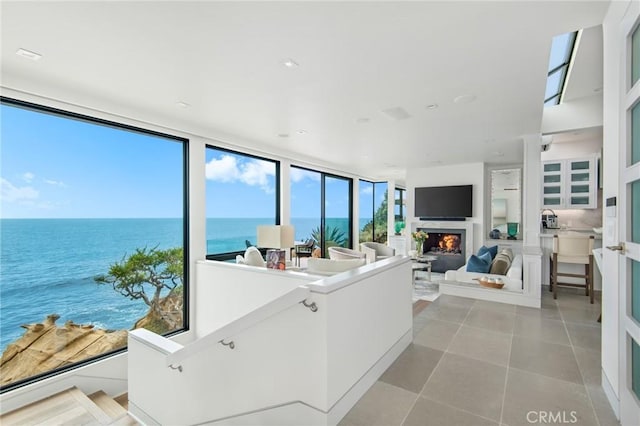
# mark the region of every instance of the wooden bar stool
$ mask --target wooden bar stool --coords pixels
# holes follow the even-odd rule
[[[576,287],[585,287],[585,294],[590,296],[590,303],[594,304],[593,275],[593,257],[594,237],[585,235],[575,234],[568,234],[564,235],[554,235],[553,240],[553,251],[551,255],[551,288],[553,291],[554,299],[557,299],[557,289],[558,285]],[[584,264],[584,274],[558,272],[558,263],[577,264]],[[575,283],[563,283],[558,281],[559,276],[578,278],[584,278],[585,284]]]

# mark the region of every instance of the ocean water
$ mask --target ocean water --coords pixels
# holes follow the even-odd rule
[[[165,249],[183,245],[182,219],[0,219],[0,351],[4,351],[7,345],[21,336],[25,330],[20,325],[41,322],[49,313],[61,315],[56,324],[61,325],[67,320],[108,329],[130,329],[135,321],[146,314],[148,307],[140,300],[129,300],[112,289],[111,285],[97,285],[93,277],[108,272],[109,266],[142,247]],[[271,222],[265,218],[237,219],[216,218],[207,220],[207,253],[245,250],[245,239],[255,243],[255,230],[257,225]],[[309,239],[313,229],[318,227],[320,219],[298,218],[292,220],[298,241]],[[340,228],[347,236],[348,224],[345,219],[327,219],[327,225]]]

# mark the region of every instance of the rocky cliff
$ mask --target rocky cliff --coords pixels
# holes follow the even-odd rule
[[[57,326],[56,322],[59,316],[54,314],[47,317],[42,323],[23,325],[26,330],[23,336],[8,346],[0,359],[0,384],[5,385],[12,382],[65,366],[126,346],[127,342],[127,330],[112,331],[94,328],[94,325],[81,325],[68,321],[62,326]]]
[[[92,325],[82,325],[68,321],[62,326],[55,325],[60,316],[52,313],[41,323],[22,325],[26,330],[22,337],[9,345],[0,358],[0,385],[4,385],[75,363],[127,346],[127,330],[107,330],[96,328]],[[160,334],[182,327],[182,294],[175,294],[165,298],[160,302],[158,310],[150,310],[144,317],[137,321],[133,328],[143,327]]]

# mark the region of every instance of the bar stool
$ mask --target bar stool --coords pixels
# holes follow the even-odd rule
[[[593,257],[594,237],[585,235],[575,234],[553,235],[553,251],[551,255],[551,290],[553,291],[554,299],[557,299],[557,289],[558,285],[576,287],[585,287],[585,294],[590,296],[590,303],[594,304],[593,275]],[[577,264],[584,264],[584,274],[558,272],[558,263]],[[578,278],[584,278],[585,284],[575,283],[562,283],[557,280],[559,276]]]

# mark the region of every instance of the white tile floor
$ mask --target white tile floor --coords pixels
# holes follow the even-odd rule
[[[343,419],[340,425],[433,425],[456,426],[554,424],[543,421],[555,416],[556,424],[566,421],[572,424],[610,426],[619,425],[600,386],[600,324],[596,321],[600,312],[600,304],[589,305],[587,297],[570,290],[560,292],[555,302],[549,292],[543,291],[542,309],[528,308],[443,295],[414,317],[414,341]]]

